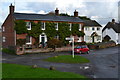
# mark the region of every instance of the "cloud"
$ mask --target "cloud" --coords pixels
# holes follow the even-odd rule
[[[73,15],[75,10],[76,9],[79,13],[80,16],[86,16],[92,19],[94,18],[96,20],[101,24],[103,25],[110,21],[111,21],[112,18],[115,18],[117,21],[117,14],[118,16],[117,7],[117,1],[119,0],[71,0],[67,1],[63,0],[15,0],[15,9],[16,7],[15,11],[17,12],[30,13],[34,13],[45,14],[49,12],[53,11],[57,8],[56,7],[59,9],[60,13],[68,13],[69,15]],[[2,16],[0,16],[0,21],[3,22],[8,14],[9,12],[8,6],[9,6],[11,2],[14,3],[14,0],[3,0],[1,4],[0,2],[0,7],[2,7],[2,9],[0,9],[0,13],[2,13]]]
[[[47,14],[45,11],[41,10],[38,12],[36,13],[40,14]]]

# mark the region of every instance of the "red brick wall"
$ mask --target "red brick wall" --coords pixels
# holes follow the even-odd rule
[[[27,34],[16,34],[16,39],[26,39]]]
[[[3,36],[6,37],[6,41],[4,42],[2,42],[2,47],[4,48],[8,48],[9,46],[13,46],[14,48],[15,44],[15,35],[14,26],[14,22],[13,15],[11,14],[9,14],[2,26],[3,27],[4,26],[5,27],[5,31],[3,32],[2,30],[2,38]]]

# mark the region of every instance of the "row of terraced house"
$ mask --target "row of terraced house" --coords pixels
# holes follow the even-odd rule
[[[78,15],[78,11],[75,10],[74,15],[75,16],[63,16],[59,15],[59,11],[56,7],[55,13],[54,11],[54,15],[46,14],[41,14],[25,13],[17,13],[13,10],[15,10],[15,6],[12,5],[12,3],[9,7],[9,14],[6,19],[2,25],[2,47],[4,48],[8,48],[12,46],[12,47],[16,47],[16,40],[19,39],[24,39],[28,38],[27,39],[26,45],[32,45],[36,42],[34,38],[33,37],[26,34],[17,34],[14,28],[15,24],[15,21],[23,20],[26,24],[27,29],[28,31],[32,29],[31,21],[32,22],[37,23],[42,22],[42,26],[41,29],[42,31],[43,29],[43,33],[39,34],[39,43],[43,44],[41,45],[45,45],[45,44],[48,40],[47,34],[44,31],[45,30],[47,26],[46,25],[47,22],[55,23],[55,26],[52,26],[56,29],[54,30],[58,30],[59,28],[59,23],[65,23],[69,24],[69,30],[72,31],[72,27],[75,28],[71,25],[74,24],[79,24],[79,29],[77,30],[84,32],[85,35],[84,36],[80,36],[78,37],[77,35],[77,41],[75,42],[80,42],[84,41],[88,43],[97,42],[102,42],[102,27],[99,23],[94,20],[84,20],[79,18]],[[59,35],[56,36],[59,37]]]

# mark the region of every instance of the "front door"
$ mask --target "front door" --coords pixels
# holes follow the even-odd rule
[[[45,45],[45,37],[43,36],[41,38],[42,46],[44,49]]]
[[[92,36],[92,41],[94,44],[94,36]]]

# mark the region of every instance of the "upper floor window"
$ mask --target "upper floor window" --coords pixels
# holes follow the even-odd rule
[[[31,30],[31,22],[26,22],[27,30]]]
[[[58,23],[55,23],[55,29],[58,30]]]
[[[3,25],[2,29],[3,33],[5,31],[5,27]]]
[[[79,25],[79,31],[83,30],[82,29],[82,25],[80,23]]]
[[[97,31],[100,31],[100,28],[97,28]]]
[[[6,37],[3,37],[3,42],[6,42]]]
[[[69,29],[71,32],[72,27],[72,23],[69,23]]]
[[[85,30],[88,31],[89,31],[89,27],[85,27]]]
[[[44,30],[45,30],[45,22],[41,22],[41,29]]]
[[[93,26],[92,28],[93,32],[95,29]]]

